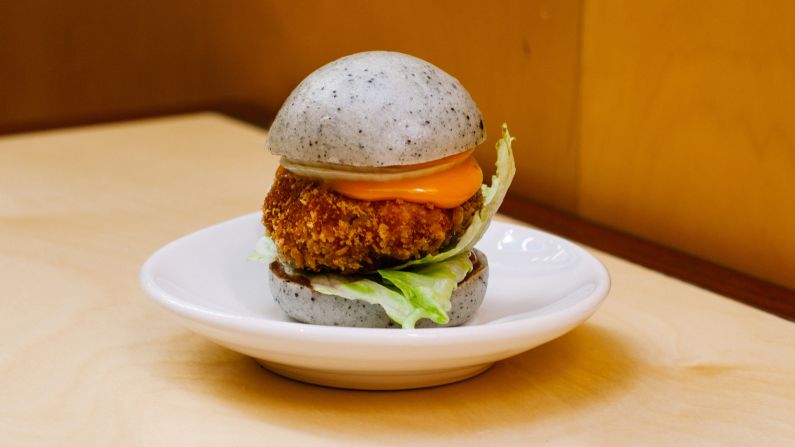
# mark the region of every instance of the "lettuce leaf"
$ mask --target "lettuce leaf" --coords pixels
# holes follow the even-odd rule
[[[446,324],[449,320],[447,313],[451,307],[450,298],[457,285],[473,267],[468,255],[471,250],[484,234],[502,202],[515,174],[515,165],[511,145],[514,138],[510,136],[507,125],[502,124],[502,136],[495,146],[497,151],[496,172],[492,177],[490,186],[482,185],[481,189],[484,199],[482,208],[473,218],[471,223],[456,245],[440,253],[409,262],[393,268],[377,270],[382,282],[366,278],[329,274],[300,273],[308,279],[315,290],[321,293],[381,305],[389,317],[404,328],[413,328],[419,319],[427,318],[438,324]],[[247,259],[268,264],[279,258],[275,243],[266,235],[259,239],[253,252]]]
[[[450,297],[457,285],[473,268],[467,252],[445,261],[420,267],[414,271],[401,271],[390,269],[378,270],[384,284],[368,279],[352,279],[346,276],[330,274],[314,274],[304,275],[310,279],[312,288],[321,293],[381,305],[389,317],[404,328],[413,328],[419,319],[427,318],[438,324],[446,324],[449,320],[447,313],[451,307]]]
[[[277,259],[278,255],[277,248],[273,240],[268,236],[266,235],[258,239],[253,252],[247,257],[247,260],[259,262],[269,265],[272,262]]]

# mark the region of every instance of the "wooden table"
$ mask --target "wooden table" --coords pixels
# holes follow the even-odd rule
[[[265,131],[213,114],[200,114],[4,137],[0,146],[0,445],[316,445],[523,445],[546,443],[553,445],[791,445],[795,440],[795,324],[602,253],[595,252],[612,274],[613,288],[605,304],[586,324],[559,339],[497,365],[483,375],[455,385],[404,392],[357,392],[309,386],[272,375],[248,358],[218,346],[186,330],[145,296],[138,284],[138,270],[144,260],[161,245],[188,232],[259,208],[277,162],[263,148]]]

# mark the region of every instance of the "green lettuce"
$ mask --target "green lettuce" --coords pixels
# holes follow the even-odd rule
[[[346,276],[331,274],[314,274],[306,275],[310,280],[312,288],[321,293],[381,305],[389,317],[404,328],[413,328],[418,319],[427,318],[438,324],[446,324],[449,320],[448,313],[451,307],[450,296],[457,285],[473,269],[468,252],[441,262],[423,266],[412,271],[403,271],[391,269],[378,270],[382,283],[369,279],[352,279]]]
[[[372,279],[331,274],[316,274],[297,272],[309,279],[313,289],[321,293],[381,305],[389,317],[404,328],[413,328],[419,319],[428,318],[439,325],[449,322],[448,313],[451,307],[450,298],[457,285],[473,268],[468,254],[485,232],[503,200],[515,173],[515,167],[511,145],[514,138],[509,135],[507,124],[502,124],[502,137],[496,144],[497,155],[496,172],[492,177],[490,186],[482,185],[481,189],[484,199],[482,208],[473,218],[470,225],[456,244],[440,253],[409,262],[393,268],[377,270],[381,282]],[[253,252],[247,259],[268,264],[278,257],[275,243],[266,235],[259,239]]]
[[[264,263],[268,265],[272,262],[277,259],[278,255],[277,248],[273,240],[267,236],[262,236],[257,242],[253,252],[246,258],[249,260]]]

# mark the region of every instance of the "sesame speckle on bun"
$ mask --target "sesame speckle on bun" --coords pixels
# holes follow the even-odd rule
[[[271,152],[297,162],[372,167],[412,165],[436,160],[468,150],[480,144],[486,138],[481,113],[471,97],[459,81],[437,67],[418,58],[397,52],[374,51],[354,54],[329,63],[311,74],[291,93],[278,113],[270,129],[267,144]]]

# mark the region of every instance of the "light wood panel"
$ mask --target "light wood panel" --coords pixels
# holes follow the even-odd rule
[[[579,190],[579,213],[585,217],[793,288],[795,284],[795,131],[793,112],[795,105],[795,3],[783,1],[761,3],[744,0],[721,2],[635,2],[629,1],[585,2],[583,44]]]
[[[562,338],[497,365],[482,375],[461,384],[407,392],[359,392],[320,388],[283,379],[258,367],[252,360],[211,343],[179,326],[176,320],[147,299],[138,284],[138,268],[156,248],[185,233],[257,208],[275,169],[277,160],[262,149],[263,131],[212,114],[0,138],[0,423],[1,443],[16,446],[148,445],[323,446],[364,445],[645,445],[785,445],[795,437],[795,326],[789,322],[596,251],[611,273],[614,287],[602,308],[584,325]]]

